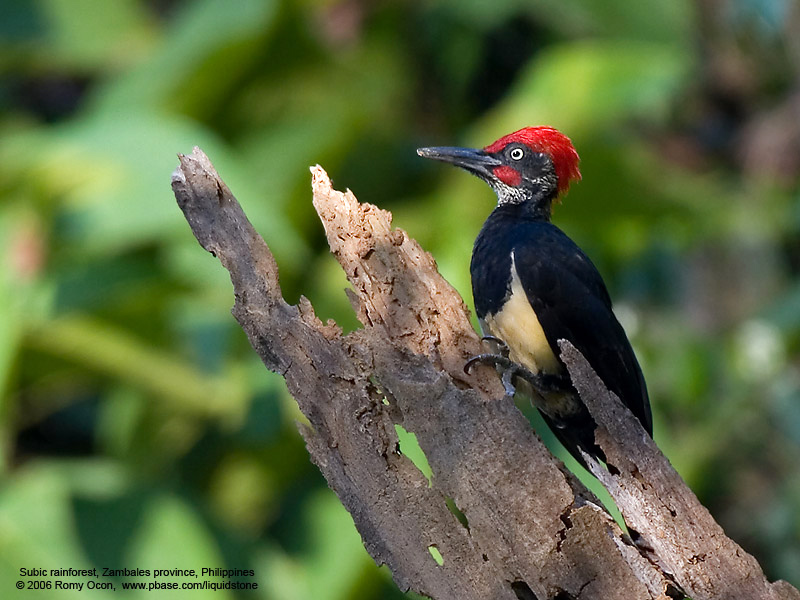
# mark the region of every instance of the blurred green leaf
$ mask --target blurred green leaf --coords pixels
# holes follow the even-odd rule
[[[100,91],[92,105],[92,112],[100,116],[111,117],[133,106],[147,112],[172,106],[188,104],[192,106],[208,102],[227,86],[221,84],[239,72],[241,67],[254,58],[254,48],[241,47],[244,40],[253,39],[268,31],[276,12],[277,5],[274,1],[248,0],[237,2],[235,11],[226,0],[199,0],[184,3],[173,21],[174,25],[161,39],[161,45],[154,48],[152,54],[135,68],[123,74]],[[233,47],[240,47],[243,51],[231,53],[222,63],[213,64],[213,72],[204,71],[204,77],[197,77],[213,56]],[[210,79],[217,80],[213,85],[209,85]]]
[[[47,24],[48,60],[63,67],[67,66],[81,70],[127,66],[146,53],[154,41],[154,26],[141,3],[134,0],[116,0],[110,3],[99,0],[37,0],[33,3],[38,7],[39,13]]]
[[[360,537],[353,524],[352,519],[335,497],[326,490],[313,496],[306,508],[309,521],[302,530],[309,536],[305,543],[309,550],[306,559],[293,558],[277,548],[267,549],[260,558],[261,564],[257,572],[262,575],[262,580],[271,598],[278,600],[292,600],[296,598],[325,598],[331,600],[347,600],[353,597],[353,592],[357,587],[364,571],[371,568],[372,562],[363,549]]]
[[[42,579],[53,581],[49,574],[49,569],[70,567],[79,568],[92,568],[78,541],[73,516],[71,511],[69,473],[56,465],[40,465],[19,472],[14,480],[5,482],[0,493],[0,585],[13,590],[16,581],[20,580],[20,568],[43,568],[48,570],[48,576]],[[25,595],[34,598],[82,598],[86,592],[68,591],[57,593],[52,590],[26,590]],[[93,590],[100,599],[115,597],[111,592],[104,590]],[[67,578],[67,581],[85,582],[86,578]],[[107,485],[107,480],[101,485]]]
[[[212,377],[199,371],[175,357],[144,345],[132,335],[86,317],[77,316],[40,323],[26,333],[26,343],[42,351],[75,361],[105,374],[120,378],[172,403],[170,408],[191,415],[210,417],[225,417],[234,421],[240,419],[246,406],[247,395],[233,378]]]
[[[669,44],[647,41],[602,40],[576,42],[553,47],[534,60],[514,85],[506,101],[493,111],[493,116],[479,130],[497,132],[512,131],[526,124],[549,124],[568,132],[578,141],[592,131],[610,131],[616,125],[637,117],[652,121],[662,120],[668,113],[671,100],[684,83],[691,63],[691,55],[686,51]],[[490,133],[484,139],[493,138]]]
[[[190,232],[169,190],[170,175],[177,165],[176,151],[190,152],[193,145],[201,144],[237,195],[250,199],[258,195],[228,149],[206,131],[181,118],[163,118],[150,114],[129,112],[124,119],[117,118],[80,120],[46,134],[32,131],[0,141],[0,156],[8,159],[5,166],[12,178],[36,178],[36,185],[51,194],[64,198],[60,233],[71,246],[70,251],[81,249],[90,253],[108,253],[182,233],[190,240]],[[278,214],[264,224],[264,232],[278,252],[291,255],[289,248],[297,243],[283,218]]]
[[[195,569],[199,577],[202,567],[225,568],[225,563],[213,536],[192,506],[177,497],[169,495],[157,495],[150,500],[150,504],[144,512],[143,520],[130,545],[124,564],[144,568],[155,569]],[[180,597],[227,599],[236,597],[235,593],[229,590],[183,590],[173,592]],[[142,591],[135,593],[134,597],[149,597],[153,592]],[[164,578],[160,580],[187,581],[185,577],[172,578]],[[219,578],[220,583],[226,580]]]
[[[510,19],[518,18],[521,11],[531,19],[542,21],[557,31],[567,33],[590,33],[606,37],[625,39],[667,41],[688,43],[692,13],[692,4],[683,0],[667,3],[651,0],[632,2],[628,0],[616,0],[600,3],[589,0],[564,0],[556,3],[543,0],[501,0],[489,3],[478,0],[439,0],[438,4],[442,5],[446,10],[459,18],[468,20],[473,27],[484,29],[495,27]]]

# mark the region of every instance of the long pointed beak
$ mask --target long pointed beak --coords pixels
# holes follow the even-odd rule
[[[484,150],[458,147],[427,147],[416,149],[419,156],[449,163],[467,170],[477,175],[484,177],[491,177],[493,168],[502,164],[502,162],[486,153]]]

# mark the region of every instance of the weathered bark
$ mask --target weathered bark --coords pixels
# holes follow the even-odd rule
[[[629,422],[619,431],[607,412],[618,410],[581,356],[568,347],[563,351],[573,377],[610,437],[623,436],[630,463],[617,459],[616,447],[600,434],[600,442],[620,475],[604,477],[627,519],[652,548],[648,556],[637,549],[585,488],[546,450],[512,402],[505,401],[495,372],[482,366],[470,377],[461,368],[468,357],[482,350],[462,299],[438,273],[434,260],[401,230],[391,228],[391,214],[334,190],[321,167],[313,168],[314,204],[321,218],[331,247],[354,288],[350,298],[364,328],[344,336],[334,323],[322,324],[305,298],[293,307],[282,300],[276,261],[206,157],[198,148],[184,157],[173,178],[174,193],[198,241],[230,271],[235,297],[233,312],[267,367],[285,377],[288,387],[312,426],[300,428],[311,456],[354,519],[365,546],[377,563],[388,565],[398,586],[438,599],[596,598],[605,600],[680,597],[672,577],[694,598],[800,598],[789,584],[768,584],[756,563],[723,535],[653,444],[643,443]],[[399,451],[395,423],[415,433],[433,471],[432,483]],[[730,560],[711,560],[722,547],[728,556],[742,557],[747,576]],[[721,588],[728,575],[735,581],[755,582],[751,587]],[[469,521],[465,527],[447,507],[450,498]],[[445,562],[438,566],[428,548],[439,550]],[[682,538],[692,532],[691,544]]]
[[[668,572],[673,573],[680,584],[693,598],[741,598],[800,599],[800,592],[786,582],[768,583],[756,560],[730,539],[688,487],[633,416],[614,395],[607,391],[586,361],[572,345],[562,341],[562,355],[581,396],[599,426],[595,436],[607,459],[607,468],[586,457],[591,470],[609,492],[621,511],[634,537],[638,532],[637,545]]]

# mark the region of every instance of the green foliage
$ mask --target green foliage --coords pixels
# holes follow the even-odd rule
[[[793,130],[792,111],[783,111],[797,67],[760,69],[751,65],[791,65],[774,3],[731,0],[719,20],[699,18],[693,3],[621,0],[551,2],[436,0],[427,3],[268,1],[35,0],[0,4],[0,582],[11,590],[21,567],[253,568],[261,589],[248,598],[401,598],[387,572],[371,563],[349,518],[308,458],[294,422],[303,419],[280,378],[265,371],[229,313],[232,295],[226,272],[192,238],[168,186],[176,155],[198,145],[206,151],[278,258],[286,300],[308,295],[322,318],[358,327],[342,289],[348,285],[328,250],[310,200],[308,166],[320,162],[340,186],[395,212],[395,222],[434,254],[443,273],[469,300],[470,245],[494,201],[483,183],[415,157],[416,146],[458,143],[481,145],[524,125],[549,124],[563,129],[579,147],[584,178],[556,210],[555,220],[586,249],[603,273],[645,369],[654,405],[656,440],[730,534],[758,556],[770,576],[800,584],[800,481],[796,461],[800,447],[800,283],[797,151],[781,133]],[[410,431],[400,443],[426,469],[427,465]]]

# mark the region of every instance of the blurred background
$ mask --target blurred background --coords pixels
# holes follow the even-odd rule
[[[286,300],[309,296],[322,319],[333,318],[347,330],[358,327],[343,291],[347,284],[328,248],[311,203],[309,165],[322,163],[339,189],[351,188],[360,199],[394,211],[395,222],[433,253],[444,275],[470,300],[468,267],[472,241],[495,202],[487,186],[465,174],[414,155],[418,145],[484,145],[524,125],[549,124],[571,136],[581,155],[583,179],[555,211],[555,221],[587,251],[603,274],[643,366],[652,398],[657,443],[730,535],[758,558],[769,577],[800,583],[800,8],[790,0],[562,0],[558,2],[511,0],[328,0],[3,0],[0,11],[0,595],[13,587],[20,567],[253,568],[261,589],[246,598],[338,600],[405,597],[365,552],[349,517],[309,459],[294,422],[302,418],[279,377],[265,370],[230,314],[232,295],[228,274],[196,243],[171,194],[170,179],[178,154],[202,146],[277,256]]]

